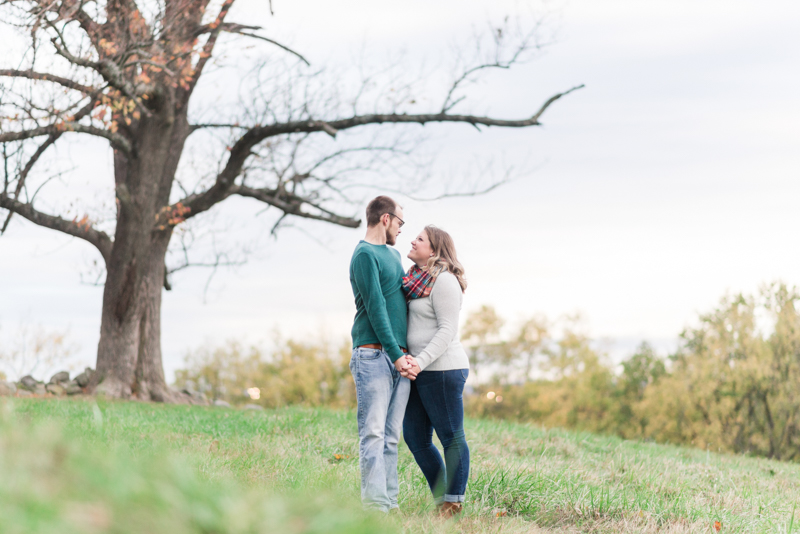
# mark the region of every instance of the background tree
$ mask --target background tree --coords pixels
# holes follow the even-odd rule
[[[75,348],[69,341],[67,331],[49,331],[38,325],[23,324],[17,331],[0,336],[0,381],[9,378],[17,380],[26,375],[34,374],[48,378],[52,372],[62,370],[69,358],[74,353]]]
[[[504,342],[500,338],[500,332],[505,322],[491,305],[484,305],[467,315],[464,325],[460,333],[460,338],[467,350],[472,374],[477,377],[479,371],[484,365],[503,360],[508,353]]]
[[[15,27],[29,41],[26,49],[4,56],[5,65],[0,68],[0,139],[5,167],[0,207],[7,212],[2,230],[15,213],[35,224],[88,241],[100,252],[105,273],[101,328],[94,387],[112,397],[170,400],[174,396],[165,384],[160,347],[161,287],[169,287],[166,259],[174,235],[181,235],[179,225],[204,214],[233,195],[255,199],[286,217],[303,218],[354,228],[361,222],[353,216],[353,204],[361,199],[353,190],[355,179],[371,171],[403,168],[395,162],[408,160],[416,144],[406,128],[390,139],[368,125],[450,123],[480,126],[521,127],[537,126],[548,105],[574,89],[554,95],[530,116],[516,121],[454,112],[466,97],[462,88],[487,69],[507,69],[538,46],[534,33],[517,31],[510,23],[491,29],[487,39],[478,39],[473,56],[442,96],[442,106],[423,113],[409,113],[417,85],[407,79],[367,75],[347,99],[319,72],[304,68],[307,59],[283,45],[257,33],[260,28],[227,20],[235,0],[216,3],[206,0],[2,0],[0,7],[5,32]],[[108,221],[80,213],[73,217],[46,212],[37,200],[44,184],[64,169],[41,167],[47,152],[70,136],[90,136],[102,140],[113,151],[114,203]],[[256,39],[278,48],[297,63],[265,60],[256,64],[244,80],[244,98],[235,110],[222,105],[209,112],[213,120],[199,121],[189,106],[225,35]],[[184,155],[192,134],[205,131],[203,154],[218,148],[218,155],[193,166]],[[371,91],[382,98],[372,100],[370,112],[365,112],[365,98]],[[359,128],[363,133],[348,138],[340,132]]]
[[[233,341],[217,348],[201,347],[187,354],[185,368],[176,372],[176,386],[203,393],[210,399],[220,399],[235,403],[255,403],[268,407],[276,407],[299,404],[308,406],[355,407],[355,389],[349,368],[350,352],[349,343],[345,342],[337,348],[327,340],[323,339],[301,342],[277,336],[273,348],[268,350],[253,346],[246,348]]]
[[[716,311],[701,316],[699,325],[682,333],[682,347],[672,358],[671,372],[659,380],[655,387],[647,388],[642,402],[635,411],[648,419],[644,434],[660,441],[691,443],[697,446],[759,455],[782,460],[797,460],[800,456],[800,395],[797,385],[800,380],[800,316],[795,307],[800,295],[781,282],[765,287],[759,297],[740,295],[724,297]]]

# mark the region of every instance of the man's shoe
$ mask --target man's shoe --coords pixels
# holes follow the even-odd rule
[[[439,508],[439,513],[441,517],[447,518],[451,518],[456,516],[460,514],[463,510],[463,503],[449,502],[444,502]]]

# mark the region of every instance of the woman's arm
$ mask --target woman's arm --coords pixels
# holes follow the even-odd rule
[[[431,303],[434,309],[437,325],[436,333],[421,353],[415,356],[420,369],[424,369],[446,352],[448,347],[455,337],[457,332],[462,294],[461,288],[455,276],[449,273],[443,273],[438,276],[430,295]]]

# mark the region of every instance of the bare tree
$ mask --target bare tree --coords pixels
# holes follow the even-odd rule
[[[93,387],[109,396],[167,401],[176,399],[164,380],[160,340],[161,289],[169,286],[165,261],[175,230],[232,196],[251,198],[280,213],[277,226],[287,218],[305,218],[355,229],[361,222],[351,215],[360,179],[369,181],[368,173],[412,154],[416,143],[407,130],[389,139],[382,134],[387,125],[443,123],[519,128],[536,126],[549,105],[576,88],[549,97],[531,116],[514,121],[453,111],[465,97],[464,86],[489,69],[507,69],[538,45],[530,32],[508,37],[510,25],[491,29],[488,47],[479,48],[443,96],[442,104],[425,113],[407,113],[402,105],[414,101],[413,85],[380,73],[366,74],[350,99],[327,86],[322,71],[305,67],[306,58],[284,45],[257,33],[261,28],[227,21],[234,0],[223,0],[221,5],[203,0],[0,0],[0,20],[30,40],[26,49],[4,56],[8,63],[0,69],[0,137],[4,163],[0,210],[5,210],[2,231],[14,215],[93,244],[103,258],[105,275],[100,339]],[[38,171],[48,150],[72,136],[90,136],[101,140],[113,150],[114,204],[110,220],[48,213],[37,199],[43,185],[60,173]],[[211,60],[220,53],[223,34],[255,39],[277,48],[295,63],[270,61],[258,63],[245,79],[261,81],[250,85],[239,108],[189,113],[199,81],[212,75]],[[184,157],[188,139],[198,131],[221,145],[216,159],[194,167]],[[395,84],[365,112],[364,93],[382,91],[378,79]],[[347,143],[339,133],[349,130],[364,132]],[[211,120],[189,121],[193,117],[214,115]]]
[[[64,367],[76,349],[69,341],[67,332],[48,331],[41,327],[28,324],[22,324],[15,333],[8,334],[0,338],[0,375],[4,375],[4,370],[9,372],[9,377],[17,380],[26,375],[35,375],[47,378],[49,373],[58,367]]]

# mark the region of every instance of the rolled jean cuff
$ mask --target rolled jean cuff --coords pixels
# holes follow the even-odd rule
[[[465,495],[455,495],[445,494],[444,498],[444,502],[457,503],[461,503],[465,502]]]

